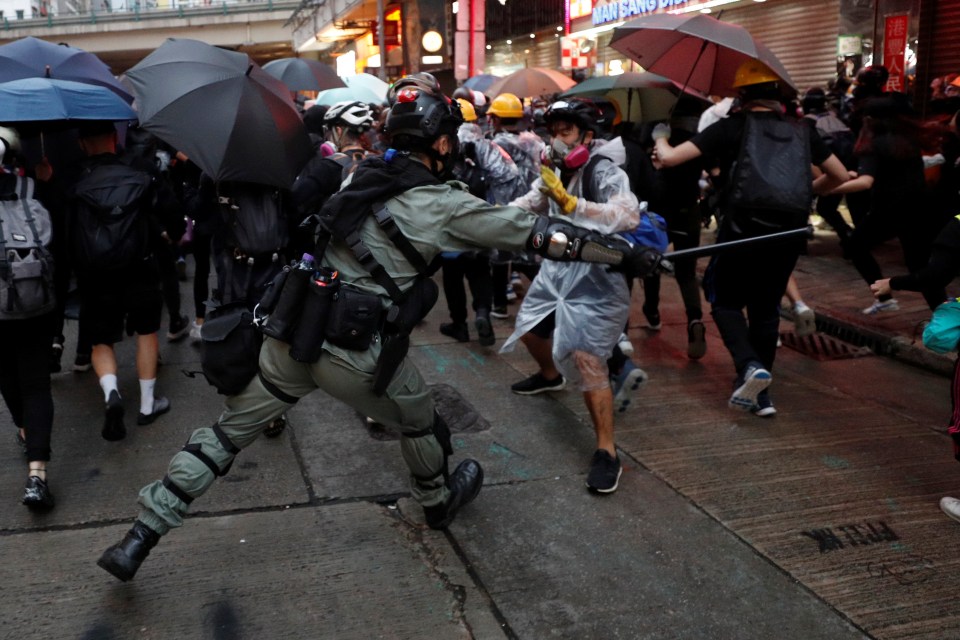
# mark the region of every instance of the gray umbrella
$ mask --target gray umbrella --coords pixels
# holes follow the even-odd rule
[[[292,91],[320,91],[347,86],[331,67],[315,60],[302,58],[283,58],[268,62],[263,66],[263,70],[280,80]]]
[[[170,39],[126,73],[138,100],[141,126],[185,154],[215,181],[244,181],[289,188],[302,167],[312,154],[312,148],[302,121],[285,85],[261,69],[246,54],[224,50],[199,41],[184,39]]]

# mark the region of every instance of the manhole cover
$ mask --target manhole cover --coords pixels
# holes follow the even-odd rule
[[[870,348],[865,346],[859,347],[825,334],[819,333],[801,337],[792,332],[784,332],[779,335],[783,345],[815,359],[823,361],[868,356],[874,353]]]
[[[479,414],[465,398],[452,386],[444,384],[430,385],[430,389],[437,411],[446,423],[452,433],[471,433],[484,431],[490,428],[489,422]],[[378,440],[397,440],[401,435],[393,429],[378,423],[372,423],[365,419],[364,424],[371,438]]]

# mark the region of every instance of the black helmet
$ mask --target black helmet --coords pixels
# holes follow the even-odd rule
[[[430,74],[420,73],[400,79],[391,89],[391,109],[385,124],[386,133],[395,141],[398,137],[419,139],[428,144],[443,134],[455,136],[463,120],[459,103],[444,95],[435,79]],[[422,76],[428,76],[433,82],[427,80]]]
[[[821,87],[812,87],[804,95],[802,99],[802,107],[804,112],[808,114],[813,113],[822,113],[826,108],[826,93]]]
[[[606,119],[600,109],[594,101],[584,98],[571,98],[564,100],[556,101],[549,106],[544,114],[544,122],[550,127],[556,120],[575,123],[583,131],[593,131],[595,135],[602,135]]]

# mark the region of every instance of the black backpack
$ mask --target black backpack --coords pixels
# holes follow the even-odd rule
[[[97,165],[85,173],[74,187],[75,206],[74,231],[74,250],[77,266],[83,270],[112,271],[126,269],[151,256],[149,237],[150,230],[149,213],[155,203],[152,176],[123,164]]]
[[[738,157],[732,170],[725,201],[736,224],[772,232],[801,228],[806,225],[813,198],[810,141],[811,130],[808,126],[778,117],[758,117],[747,112]]]
[[[241,254],[251,257],[269,257],[275,255],[282,256],[290,242],[289,222],[285,206],[283,193],[279,188],[255,184],[238,182],[217,184],[218,205],[225,228],[224,244],[230,254]]]

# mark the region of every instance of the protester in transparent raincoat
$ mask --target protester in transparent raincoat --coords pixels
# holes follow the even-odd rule
[[[512,386],[514,393],[528,395],[565,388],[566,379],[578,379],[596,431],[597,444],[586,485],[593,491],[604,493],[616,491],[621,469],[613,438],[613,399],[607,363],[629,314],[630,297],[625,278],[600,266],[583,264],[565,265],[562,270],[545,261],[521,305],[514,332],[501,350],[510,351],[520,339],[540,366],[540,372]],[[544,166],[529,192],[511,204],[540,213],[568,216],[575,224],[604,233],[632,230],[639,224],[639,202],[630,189],[628,177],[619,166],[626,161],[624,146],[619,138],[609,141],[598,140],[602,115],[593,102],[582,98],[553,103],[544,115],[553,137],[548,157],[555,168]],[[585,172],[592,181],[591,193],[597,202],[585,200],[583,182]]]

